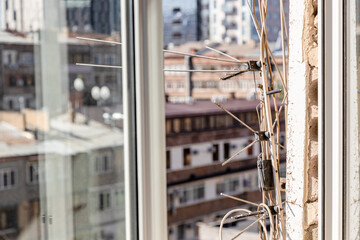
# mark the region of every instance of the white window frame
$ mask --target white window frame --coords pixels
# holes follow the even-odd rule
[[[347,129],[353,125],[343,119],[347,113],[344,108],[345,98],[344,92],[346,91],[345,86],[348,82],[349,76],[345,77],[345,73],[348,73],[352,63],[345,56],[346,53],[351,54],[349,46],[345,47],[348,42],[348,37],[352,34],[349,30],[348,23],[355,23],[355,13],[348,10],[354,9],[354,6],[350,6],[351,1],[340,1],[334,0],[330,1],[322,0],[319,3],[319,77],[318,95],[319,103],[319,239],[333,240],[338,239],[346,239],[344,225],[346,222],[346,218],[344,214],[344,179],[344,165],[350,149],[345,149],[345,142],[350,140],[344,133],[355,129]]]
[[[163,41],[162,18],[161,10],[162,6],[162,0],[122,0],[122,51],[124,107],[124,143],[125,197],[126,239],[137,239],[144,240],[167,239],[168,235],[167,224],[167,209],[165,143],[165,109],[163,69]],[[137,176],[131,172],[135,167],[137,171]],[[135,97],[130,91],[135,87]],[[132,112],[131,106],[136,109],[135,115]]]
[[[332,140],[336,135],[338,141],[342,139],[340,130],[343,122],[338,117],[334,116],[335,111],[337,113],[341,112],[342,92],[342,86],[338,86],[342,77],[342,64],[338,65],[343,59],[335,59],[343,55],[338,52],[343,49],[339,45],[342,40],[342,2],[328,1],[321,0],[319,3],[319,25],[318,33],[319,39],[319,90],[318,94],[319,114],[319,166],[319,173],[319,239],[341,239],[342,225],[340,222],[342,220],[341,205],[342,198],[337,194],[341,193],[341,186],[338,181],[342,179],[340,165],[339,156],[342,152],[341,143]],[[336,165],[339,171],[333,171]],[[337,106],[332,106],[334,101]],[[335,123],[340,125],[335,127]],[[337,84],[338,88],[334,88]],[[334,81],[336,78],[338,82]]]

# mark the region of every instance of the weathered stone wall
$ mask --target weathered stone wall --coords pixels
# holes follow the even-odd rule
[[[303,239],[309,240],[318,238],[318,100],[317,96],[318,88],[318,29],[317,25],[318,19],[318,9],[317,0],[290,0],[289,31],[289,77],[288,88],[289,94],[287,134],[288,138],[287,150],[287,194],[286,219],[287,237],[294,240]]]
[[[318,24],[318,9],[317,0],[307,0],[305,3],[304,22],[303,35],[303,51],[304,61],[306,64],[306,102],[307,110],[306,114],[307,124],[306,128],[307,134],[306,143],[306,153],[304,161],[305,165],[304,180],[304,239],[318,239],[318,97]]]

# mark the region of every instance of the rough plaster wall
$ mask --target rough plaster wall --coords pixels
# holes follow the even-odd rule
[[[317,97],[318,75],[318,55],[317,0],[290,0],[290,20],[289,30],[290,34],[289,69],[289,95],[288,126],[287,130],[288,138],[287,169],[287,235],[288,239],[318,239],[318,104]]]
[[[304,0],[290,0],[289,27],[289,69],[288,92],[287,147],[287,154],[286,195],[287,199],[286,210],[286,224],[287,238],[293,240],[303,239],[303,229],[302,224],[304,204],[303,203],[304,175],[305,141],[306,135],[305,127],[306,125],[306,85],[305,78],[306,66],[303,60],[302,41],[302,29],[304,14]]]

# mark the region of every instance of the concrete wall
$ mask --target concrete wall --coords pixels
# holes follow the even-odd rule
[[[318,71],[318,54],[317,1],[309,0],[292,0],[290,3],[289,36],[290,34],[289,69],[289,81],[288,85],[289,95],[287,137],[288,137],[287,168],[287,206],[286,213],[287,235],[288,239],[318,239],[318,108],[317,93]]]

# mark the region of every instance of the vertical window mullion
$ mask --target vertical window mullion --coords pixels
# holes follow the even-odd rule
[[[137,164],[138,160],[136,152],[137,150],[136,132],[135,103],[135,60],[134,15],[134,0],[121,0],[121,16],[122,58],[123,100],[124,122],[124,191],[126,231],[126,239],[139,239],[138,228],[139,223],[138,212],[138,196],[137,192],[138,188],[137,175]]]

